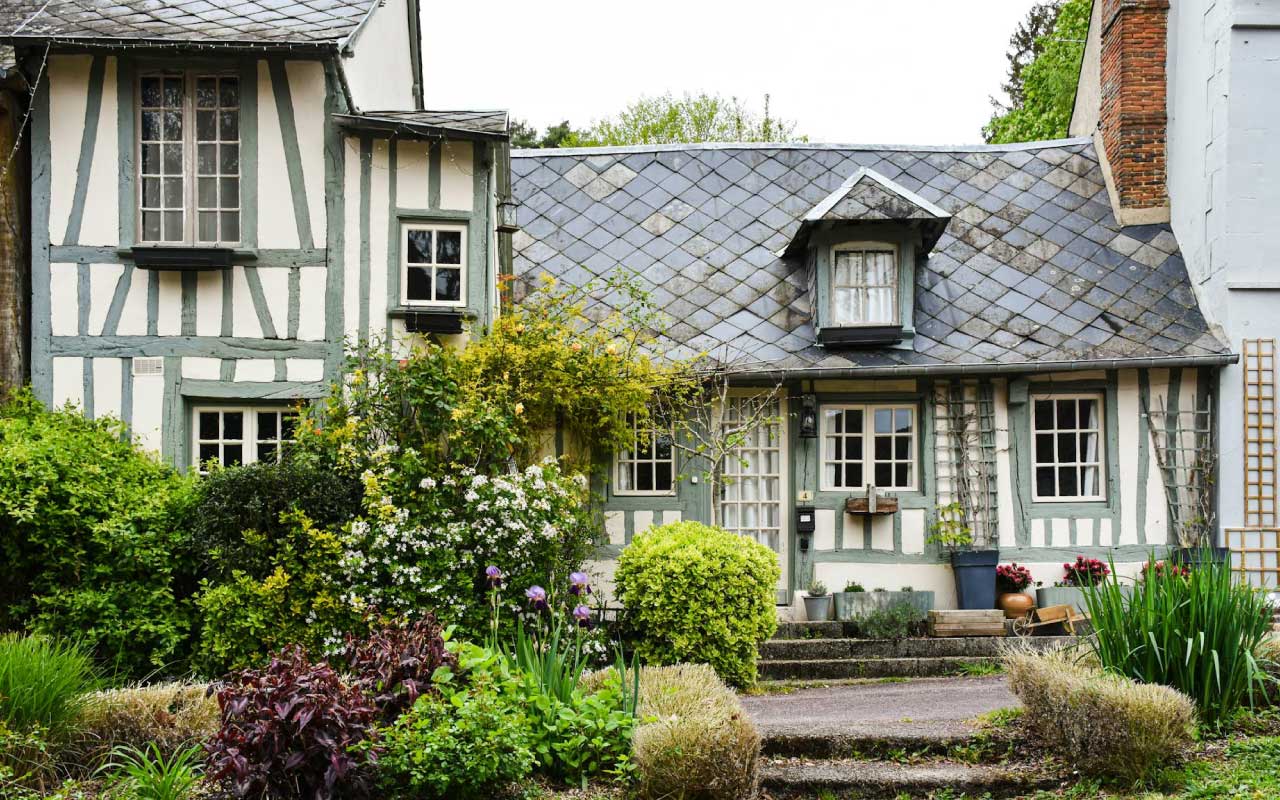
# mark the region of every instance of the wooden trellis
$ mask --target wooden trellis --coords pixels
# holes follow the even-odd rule
[[[1247,581],[1258,586],[1280,587],[1280,528],[1277,523],[1275,368],[1276,364],[1276,339],[1246,339],[1242,342],[1244,478],[1244,526],[1224,529],[1225,545],[1232,550],[1232,563]]]
[[[974,384],[957,381],[937,386],[934,399],[938,432],[938,454],[947,461],[947,473],[939,476],[939,496],[958,503],[963,510],[965,522],[972,532],[974,544],[980,548],[998,540],[994,390],[990,381]]]
[[[1168,409],[1162,396],[1154,408],[1148,407],[1143,409],[1151,435],[1153,450],[1162,479],[1171,522],[1178,544],[1183,547],[1195,547],[1213,543],[1216,524],[1214,493],[1217,463],[1217,449],[1215,440],[1212,398],[1206,398],[1204,405],[1185,410]]]

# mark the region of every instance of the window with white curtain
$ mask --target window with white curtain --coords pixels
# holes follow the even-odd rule
[[[832,250],[831,313],[833,326],[892,325],[898,323],[898,266],[897,247],[887,244],[859,243],[839,245]]]
[[[1100,501],[1106,499],[1105,492],[1103,429],[1103,396],[1097,393],[1083,394],[1060,394],[1032,397],[1033,481],[1033,498],[1038,501]]]

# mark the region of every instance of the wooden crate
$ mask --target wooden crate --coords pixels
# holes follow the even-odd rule
[[[1006,632],[1003,612],[997,609],[991,610],[931,610],[928,615],[928,634],[933,637],[956,637],[1005,636]]]

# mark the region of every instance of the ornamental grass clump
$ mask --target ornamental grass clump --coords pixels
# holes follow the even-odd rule
[[[1258,649],[1270,631],[1271,619],[1265,595],[1253,587],[1236,581],[1229,564],[1206,561],[1184,570],[1150,568],[1128,594],[1114,577],[1085,590],[1085,598],[1096,635],[1089,640],[1098,660],[1106,671],[1142,682],[1173,687],[1193,699],[1201,723],[1211,729],[1220,729],[1245,704],[1251,705],[1270,680]]]
[[[727,531],[694,522],[677,522],[653,528],[639,535],[622,551],[615,577],[617,592],[635,636],[635,651],[646,664],[710,663],[722,680],[740,687],[755,682],[758,644],[777,630],[776,589],[780,573],[776,554],[766,546]]]
[[[761,740],[752,722],[743,712],[737,697],[707,665],[682,664],[671,666],[642,668],[640,676],[640,724],[633,737],[636,795],[643,800],[665,800],[669,798],[697,798],[701,800],[742,800],[756,796],[758,783],[757,769]]]
[[[178,682],[124,688],[95,692],[84,697],[82,706],[72,725],[72,731],[61,754],[62,760],[89,770],[101,763],[117,748],[130,748],[140,751],[154,748],[163,759],[172,758],[189,746],[207,741],[218,731],[220,714],[217,701],[205,684]]]
[[[82,648],[43,636],[27,636],[16,634],[0,635],[0,723],[12,731],[44,730],[57,734],[70,727],[82,704],[84,695],[94,687],[92,659]]]
[[[1060,649],[1043,652],[1015,648],[1004,656],[1010,687],[1025,706],[1024,718],[1044,743],[1059,756],[1087,774],[1137,781],[1174,758],[1191,743],[1195,712],[1190,698],[1166,686],[1139,683],[1092,667],[1074,651]]]

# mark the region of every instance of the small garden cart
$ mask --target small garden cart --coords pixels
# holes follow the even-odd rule
[[[1078,635],[1075,624],[1088,621],[1088,616],[1079,612],[1072,603],[1031,609],[1025,616],[1017,619],[1013,623],[1013,632],[1018,636],[1049,635]]]

